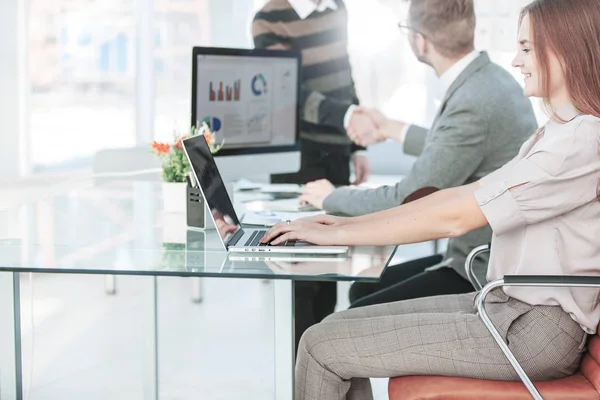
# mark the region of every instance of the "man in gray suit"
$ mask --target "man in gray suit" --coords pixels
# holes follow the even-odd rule
[[[365,146],[390,138],[403,143],[405,153],[418,157],[410,173],[396,185],[367,190],[358,190],[346,187],[335,189],[326,179],[309,183],[301,200],[332,213],[354,216],[375,212],[402,204],[410,194],[425,186],[443,189],[473,182],[502,166],[516,155],[521,145],[535,130],[537,125],[530,101],[523,94],[522,88],[506,70],[491,62],[487,54],[474,49],[475,16],[473,0],[457,0],[437,1],[435,6],[428,6],[429,0],[412,0],[408,22],[399,26],[407,33],[412,48],[418,60],[433,67],[439,79],[441,104],[431,128],[427,129],[387,119],[378,112],[359,107],[356,112],[369,113],[377,122],[379,129],[375,135],[363,136],[349,130],[349,135],[357,144]],[[474,247],[491,241],[491,230],[486,226],[450,241],[446,254],[424,258],[388,268],[378,284],[354,284],[350,292],[353,307],[434,295],[466,293],[474,289],[465,276],[464,263],[467,255]],[[488,260],[481,260],[478,268],[484,268]]]

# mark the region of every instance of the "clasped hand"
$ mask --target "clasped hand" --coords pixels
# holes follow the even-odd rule
[[[367,146],[375,144],[385,139],[382,132],[378,128],[385,123],[385,117],[379,112],[377,110],[359,106],[355,108],[350,119],[349,125],[347,129],[347,134],[352,141],[358,145],[363,146]]]

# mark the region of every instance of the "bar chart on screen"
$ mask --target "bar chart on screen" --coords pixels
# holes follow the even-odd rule
[[[241,100],[241,79],[236,79],[231,85],[225,84],[222,80],[217,82],[210,81],[209,84],[208,92],[210,102],[232,102],[232,101],[236,102]]]

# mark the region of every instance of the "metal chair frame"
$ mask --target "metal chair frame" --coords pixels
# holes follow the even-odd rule
[[[489,317],[485,309],[485,300],[488,294],[495,288],[509,286],[548,287],[577,287],[600,288],[600,277],[596,276],[531,275],[507,275],[500,279],[489,282],[481,289],[480,283],[476,278],[473,272],[473,260],[480,254],[490,250],[490,245],[484,245],[473,249],[466,259],[465,266],[467,275],[475,287],[481,290],[477,297],[476,302],[478,313],[484,324],[509,361],[530,393],[533,399],[538,400],[543,400],[543,398],[516,358],[502,338],[499,332]]]

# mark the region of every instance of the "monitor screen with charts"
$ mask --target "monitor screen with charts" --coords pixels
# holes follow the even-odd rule
[[[256,49],[250,50],[195,47],[193,51],[192,124],[206,122],[216,134],[217,143],[224,139],[224,146],[218,155],[251,154],[269,152],[281,152],[297,149],[300,57],[298,52],[292,51],[268,50]]]

